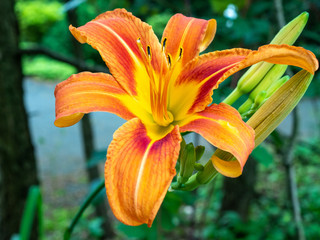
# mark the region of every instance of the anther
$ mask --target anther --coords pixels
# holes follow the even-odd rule
[[[171,59],[170,55],[167,55],[168,63],[169,67],[171,67]]]
[[[149,58],[151,59],[151,48],[148,44],[147,49],[147,53]]]
[[[162,51],[164,52],[167,40],[167,38],[164,38],[163,42],[162,43]]]
[[[180,60],[182,58],[183,50],[180,46],[179,59]]]

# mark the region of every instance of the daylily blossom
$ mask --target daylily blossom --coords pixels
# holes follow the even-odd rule
[[[122,222],[129,225],[152,224],[172,180],[176,173],[175,168],[180,148],[181,132],[192,131],[199,134],[216,147],[231,153],[238,160],[231,163],[226,171],[241,170],[254,147],[254,130],[242,121],[239,113],[227,104],[211,104],[212,91],[225,79],[239,70],[261,61],[298,66],[312,73],[315,71],[315,58],[312,53],[302,48],[285,45],[268,45],[260,47],[257,51],[238,48],[199,55],[213,40],[216,30],[216,21],[198,19],[177,14],[172,17],[165,29],[160,43],[150,26],[123,9],[118,9],[101,14],[95,19],[78,28],[70,26],[70,31],[79,42],[89,44],[98,51],[112,74],[83,72],[72,76],[55,88],[56,104],[56,115],[55,126],[66,127],[77,123],[86,112],[103,111],[114,113],[128,121],[115,132],[107,153],[107,160],[105,166],[105,183],[108,200],[115,216]]]

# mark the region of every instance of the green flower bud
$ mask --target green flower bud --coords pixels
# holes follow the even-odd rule
[[[182,140],[180,144],[180,149],[179,156],[177,162],[180,163],[180,159],[184,150],[185,150],[186,144],[185,140],[184,139],[183,137]]]
[[[241,78],[238,83],[237,87],[235,91],[244,94],[248,93],[255,88],[268,72],[274,64],[269,63],[265,62],[260,62],[250,67],[247,71]],[[281,29],[271,42],[271,44],[285,44],[292,45],[296,40],[299,36],[303,30],[307,22],[309,14],[306,11],[294,19]]]
[[[287,75],[283,77],[273,83],[267,90],[266,98],[268,98],[275,92],[284,84],[291,78]]]
[[[258,146],[288,115],[298,103],[306,91],[314,76],[305,70],[302,70],[296,74],[288,81],[279,88],[259,109],[246,123],[253,128],[254,128],[255,132],[255,146]]]
[[[203,165],[199,163],[195,163],[194,168],[195,170],[199,171],[203,171],[204,170],[204,166]]]
[[[256,112],[266,99],[267,92],[265,91],[261,91],[256,97],[251,107],[248,111],[242,113],[240,112],[241,115],[243,119],[251,116]]]
[[[260,92],[259,93],[256,97],[255,99],[254,106],[256,108],[258,108],[266,98],[267,94],[267,90],[266,92],[265,90]]]
[[[285,44],[292,45],[297,39],[303,30],[307,22],[309,17],[309,13],[308,12],[304,12],[291,21],[279,31],[270,44]]]
[[[242,115],[246,115],[247,112],[250,111],[250,110],[254,104],[254,101],[250,98],[249,98],[238,108],[238,112]]]
[[[190,143],[186,145],[184,149],[182,149],[180,160],[180,169],[179,174],[177,180],[179,184],[182,184],[188,181],[189,178],[192,174],[194,170],[194,168],[196,157],[195,149],[193,145],[193,143]]]
[[[244,114],[250,110],[253,106],[255,99],[260,92],[263,91],[267,90],[273,83],[283,75],[287,68],[287,65],[280,65],[279,64],[272,66],[272,67],[263,78],[262,80],[254,90],[250,93],[249,97],[246,102],[245,102],[240,106],[238,110],[240,114]]]
[[[249,98],[254,99],[255,99],[258,94],[262,91],[264,91],[268,89],[276,80],[280,79],[285,72],[287,68],[287,65],[283,65],[277,64],[273,66],[272,67],[267,73],[258,85],[258,87],[257,85],[251,93],[250,92]]]
[[[205,147],[200,145],[195,148],[196,158],[196,162],[200,160],[204,153],[205,149]]]
[[[268,99],[275,92],[286,82],[291,78],[289,76],[285,76],[275,81],[271,78],[274,76],[277,77],[283,73],[281,72],[278,74],[274,74],[276,75],[270,74],[268,73],[267,75],[254,91],[257,89],[260,90],[254,93],[252,92],[247,100],[240,106],[238,110],[241,115],[243,119],[252,116]],[[275,65],[269,72],[282,66],[284,65]],[[263,90],[262,85],[267,89],[265,90],[260,91],[262,88]],[[263,84],[272,82],[273,81],[273,82],[270,86],[266,86],[270,84]],[[271,77],[270,81],[268,81],[268,77],[267,76]],[[252,100],[254,96],[255,96],[254,100]]]

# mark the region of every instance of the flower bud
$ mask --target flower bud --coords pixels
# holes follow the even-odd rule
[[[239,111],[243,119],[251,116],[256,112],[266,99],[267,92],[265,90],[260,92],[259,93],[251,105],[250,109],[244,112],[241,112]],[[248,102],[252,102],[252,100],[250,98],[247,100],[251,100]]]
[[[280,79],[285,72],[287,68],[287,65],[283,65],[277,64],[271,68],[260,82],[254,89],[250,94],[248,98],[255,99],[258,94],[262,91],[266,91],[276,80]]]
[[[246,123],[255,130],[255,147],[261,144],[271,133],[289,114],[299,102],[313,79],[313,75],[305,70],[302,70],[296,74],[273,94],[255,113]],[[218,148],[211,159],[218,158],[223,161],[218,162],[224,162],[223,167],[224,169],[220,168],[220,172],[232,167],[235,174],[233,177],[241,175],[241,168],[233,168],[235,166],[228,163],[234,159],[233,155]],[[204,171],[198,173],[196,178],[199,183],[205,183],[212,178],[213,174],[209,174]]]
[[[305,70],[302,70],[296,74],[273,94],[246,123],[255,130],[255,146],[258,146],[288,115],[298,103],[306,91],[314,76]]]
[[[281,29],[271,42],[271,44],[285,44],[292,45],[296,40],[299,36],[303,30],[307,22],[309,14],[306,12],[304,12],[294,19]],[[250,67],[244,75],[240,79],[237,86],[237,90],[244,94],[248,93],[258,85],[258,84],[272,67],[273,63],[261,62]]]
[[[297,39],[303,30],[307,22],[309,17],[309,13],[307,12],[303,12],[298,16],[281,29],[273,39],[270,44],[285,44],[292,45]]]
[[[284,84],[286,78],[284,79],[279,79],[285,72],[287,68],[287,65],[283,65],[277,64],[271,68],[259,84],[255,88],[250,94],[248,99],[240,106],[238,110],[242,116],[243,116],[247,117],[252,115],[278,88]],[[264,98],[261,102],[257,103],[257,100],[262,98],[261,97],[260,93],[266,90],[266,94],[264,94]],[[258,99],[257,97],[260,95]]]
[[[194,168],[196,157],[195,149],[193,145],[193,143],[190,143],[186,145],[184,149],[181,149],[180,164],[180,169],[179,174],[177,180],[179,184],[182,184],[188,181],[189,178],[192,174],[194,170]]]
[[[275,92],[284,84],[291,78],[287,75],[283,77],[273,83],[267,90],[266,98],[268,98]]]
[[[200,160],[204,153],[205,149],[205,147],[200,145],[195,148],[196,158],[196,162]]]

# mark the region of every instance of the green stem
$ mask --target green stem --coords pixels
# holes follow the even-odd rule
[[[214,167],[213,166],[211,160],[208,160],[208,161],[204,167],[204,170],[196,174],[192,175],[189,179],[183,186],[184,187],[179,188],[179,190],[190,191],[194,190],[195,189],[201,185],[205,184],[211,181],[218,173]]]
[[[66,230],[64,234],[64,240],[69,240],[75,226],[82,215],[83,213],[90,204],[95,197],[102,191],[105,185],[104,180],[102,180],[101,183],[99,183],[92,193],[89,195],[81,206],[68,228]]]
[[[184,184],[183,185],[179,185],[175,184],[171,185],[172,189],[176,190],[191,191],[195,189],[201,185],[206,184],[212,180],[212,179],[218,175],[217,171],[214,167],[212,163],[211,159],[209,159],[204,167],[203,171],[199,172],[198,172],[190,177],[188,181]],[[227,152],[217,149],[214,154],[216,156],[223,160],[228,161],[232,160],[233,159],[233,155]]]
[[[240,98],[243,94],[238,88],[236,88],[230,93],[232,94],[230,94],[225,98],[223,102],[229,105],[231,105]]]

